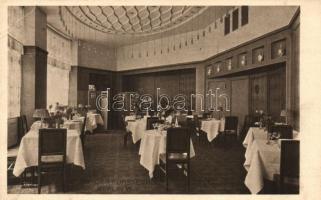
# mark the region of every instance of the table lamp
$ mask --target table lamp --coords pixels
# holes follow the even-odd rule
[[[286,110],[282,110],[280,114],[281,117],[284,117],[285,121],[284,119],[286,125],[287,123],[287,111]]]
[[[45,118],[49,118],[50,117],[49,113],[47,109],[36,109],[33,114],[33,118],[41,118],[41,127],[42,129],[43,121]]]

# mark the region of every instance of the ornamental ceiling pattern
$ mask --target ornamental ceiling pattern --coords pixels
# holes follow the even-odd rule
[[[190,20],[203,12],[208,7],[202,6],[73,6],[69,7],[65,7],[70,14],[80,22],[92,28],[105,33],[135,35],[148,35],[168,30],[176,27]]]

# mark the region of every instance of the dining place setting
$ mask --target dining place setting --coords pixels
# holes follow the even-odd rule
[[[276,190],[280,193],[296,193],[299,189],[299,160],[300,144],[299,133],[294,130],[292,126],[284,122],[273,122],[270,116],[264,114],[262,110],[254,119],[252,125],[248,130],[245,138],[242,144],[245,148],[245,160],[243,165],[247,172],[244,183],[253,195],[263,191],[267,180],[276,183]],[[280,116],[284,115],[283,110]]]
[[[319,109],[314,102],[300,96],[307,83],[311,90],[319,88],[311,82],[317,65],[312,62],[302,62],[301,57],[311,51],[301,52],[302,27],[300,22],[310,11],[301,16],[304,5],[233,5],[183,5],[121,5],[104,3],[95,5],[65,5],[58,1],[49,5],[36,3],[31,6],[17,3],[11,5],[3,1],[4,37],[5,43],[3,65],[5,73],[1,86],[3,93],[2,145],[7,156],[4,183],[0,185],[0,197],[26,194],[56,194],[95,194],[103,195],[118,194],[189,194],[211,195],[224,194],[294,194],[312,198],[304,192],[313,188],[306,185],[306,178],[311,182],[320,167],[310,165],[316,159],[317,140],[313,140],[311,129],[316,129],[312,119]],[[304,141],[313,151],[300,153],[300,143],[303,138],[311,141]],[[303,156],[309,162],[302,162],[310,171],[300,169],[300,160]],[[306,80],[300,82],[301,72],[308,75]],[[301,115],[301,108],[312,113]],[[310,65],[302,70],[301,63]],[[302,37],[314,42],[314,37]],[[309,30],[316,30],[315,22]]]
[[[14,152],[10,161],[13,175],[17,177],[21,177],[22,183],[22,187],[38,187],[38,193],[41,193],[41,182],[43,171],[48,168],[56,168],[60,170],[63,176],[62,183],[65,192],[66,172],[67,165],[77,166],[84,170],[85,170],[84,150],[85,134],[91,132],[97,124],[96,118],[100,124],[99,114],[92,112],[84,111],[80,105],[77,110],[70,107],[61,106],[57,103],[56,108],[53,110],[51,105],[48,109],[36,109],[32,116],[35,120],[32,124],[29,130],[27,123],[26,117],[22,116],[23,121],[22,122],[25,129],[19,145]],[[26,176],[31,173],[31,177]]]
[[[167,178],[168,169],[165,164],[169,165],[173,163],[177,168],[181,169],[183,174],[189,181],[190,175],[189,176],[190,158],[195,157],[195,151],[191,137],[192,131],[187,125],[186,122],[187,113],[175,112],[172,110],[167,110],[169,111],[152,114],[148,112],[143,116],[132,113],[124,118],[127,123],[127,130],[131,135],[134,144],[139,142],[139,148],[138,153],[140,157],[139,164],[147,170],[149,178],[153,179],[155,170],[158,166]],[[168,180],[166,177],[166,183]],[[168,184],[166,188],[168,189]]]

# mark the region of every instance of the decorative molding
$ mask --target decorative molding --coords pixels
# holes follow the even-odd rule
[[[121,34],[140,35],[149,35],[169,30],[181,25],[189,21],[203,12],[208,8],[204,6],[73,6],[69,7],[65,6],[63,7],[59,7],[60,18],[69,33],[72,28],[72,24],[69,24],[70,18],[74,18],[79,22],[95,30],[105,33]]]
[[[19,52],[21,54],[25,53],[24,52],[23,44],[10,35],[8,33],[8,47],[13,50]]]
[[[47,51],[37,46],[24,46],[23,48],[24,50],[24,52],[25,56],[27,54],[36,54],[34,53],[38,52],[42,53],[46,55],[49,53]]]
[[[71,69],[71,65],[67,63],[65,63],[61,61],[59,61],[59,60],[52,57],[49,57],[48,55],[47,62],[47,63],[51,65],[52,66],[62,69],[66,70],[70,70]]]

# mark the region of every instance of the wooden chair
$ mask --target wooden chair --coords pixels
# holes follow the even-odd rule
[[[82,126],[80,138],[81,138],[82,144],[83,149],[84,149],[85,143],[86,131],[85,131],[87,120],[87,116],[85,116],[84,119]]]
[[[205,112],[201,115],[203,115],[203,119],[207,119],[212,117],[212,113],[210,112]]]
[[[56,170],[57,168],[61,171],[62,175],[62,181],[63,191],[65,191],[65,182],[66,176],[65,178],[66,160],[66,147],[67,133],[67,129],[39,129],[39,137],[38,160],[38,193],[41,194],[41,181],[43,172],[48,172],[52,170]]]
[[[195,137],[198,137],[198,142],[200,145],[201,141],[201,137],[202,137],[206,138],[204,139],[207,140],[207,136],[206,132],[202,131],[201,128],[201,119],[202,119],[204,118],[200,118],[198,115],[194,115],[193,117],[194,125],[192,129],[191,133],[193,133],[197,136]]]
[[[238,117],[236,116],[228,116],[226,117],[225,118],[225,128],[223,132],[224,141],[225,141],[227,136],[235,136],[236,140],[237,138],[238,126]]]
[[[296,140],[285,140],[281,141],[281,155],[280,170],[280,174],[275,174],[274,177],[274,181],[276,182],[277,188],[279,193],[284,194],[298,194],[299,192],[299,185],[300,163],[300,141]]]
[[[240,140],[243,141],[249,129],[252,125],[253,124],[253,120],[252,116],[248,115],[246,115],[244,119],[244,123],[242,129],[240,133]]]
[[[271,132],[276,132],[280,133],[280,138],[283,139],[293,139],[293,127],[289,125],[275,125],[271,127]]]
[[[29,130],[27,122],[26,115],[21,115],[23,116],[18,117],[18,134],[17,143],[13,146],[8,149],[7,156],[7,169],[8,173],[12,173],[18,153],[18,152],[22,138]],[[22,185],[24,185],[24,182],[26,177],[26,173],[25,171],[22,175]],[[33,173],[32,174],[33,176]]]
[[[187,127],[188,126],[187,121],[187,115],[179,115],[178,117],[177,115],[178,124],[183,127]]]
[[[124,143],[124,147],[128,146],[127,145],[128,137],[132,136],[131,135],[131,133],[127,130],[126,126],[127,128],[127,123],[129,123],[125,121],[125,114],[121,114],[120,127],[121,130],[124,131],[124,135],[123,139]]]
[[[168,190],[169,167],[170,165],[177,166],[177,164],[181,164],[183,169],[185,173],[186,171],[187,181],[188,190],[189,192],[190,182],[190,132],[188,128],[178,127],[180,128],[170,128],[167,130],[166,147],[166,153],[160,155],[160,166],[161,170],[165,173],[166,177],[166,190]]]
[[[146,130],[150,130],[154,129],[153,124],[156,123],[161,123],[162,121],[157,117],[148,117],[147,120],[146,126]]]

